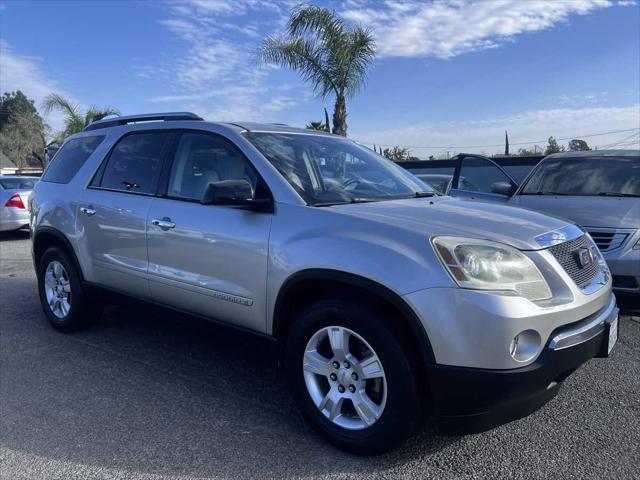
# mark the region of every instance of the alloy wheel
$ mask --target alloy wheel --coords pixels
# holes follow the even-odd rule
[[[45,271],[44,280],[44,288],[47,302],[50,310],[56,317],[61,319],[67,316],[71,307],[71,286],[68,274],[61,262],[53,259],[48,265]]]
[[[380,419],[385,406],[387,395],[387,383],[382,363],[373,348],[357,333],[347,328],[339,326],[330,326],[321,329],[312,336],[305,349],[303,360],[303,371],[305,383],[311,399],[323,415],[336,425],[351,430],[361,430],[372,426]]]

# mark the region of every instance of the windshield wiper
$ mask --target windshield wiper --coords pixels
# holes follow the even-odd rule
[[[600,192],[596,194],[599,196],[604,196],[623,197],[640,197],[640,195],[638,194],[633,194],[618,192]]]
[[[432,191],[416,191],[414,197],[417,198],[430,197],[438,195],[436,192]]]
[[[316,207],[321,207],[339,205],[351,204],[362,203],[368,203],[382,201],[386,199],[375,199],[357,198],[353,198],[345,201],[324,202],[314,203],[313,206]]]
[[[540,190],[542,191],[528,192],[524,192],[520,194],[523,195],[556,195],[560,196],[565,195],[569,195],[571,194],[557,192],[551,191],[546,191]]]

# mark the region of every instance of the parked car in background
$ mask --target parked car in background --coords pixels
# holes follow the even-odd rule
[[[437,192],[443,195],[447,195],[448,193],[453,176],[445,174],[417,174],[416,176]]]
[[[38,178],[36,177],[11,176],[0,176],[0,231],[9,231],[22,229],[29,225],[29,213],[27,207],[29,197]]]
[[[449,195],[451,188],[454,176],[445,174],[431,174],[427,175],[423,174],[418,174],[417,177],[439,193],[443,195]],[[478,188],[474,184],[464,177],[460,177],[457,183],[460,188],[474,190]]]
[[[547,157],[535,168],[510,200],[511,204],[567,218],[577,223],[589,233],[603,254],[613,275],[613,287],[616,294],[633,295],[636,304],[640,304],[640,151],[609,150],[604,151],[570,152],[555,154]]]
[[[475,200],[499,202],[532,209],[568,219],[580,225],[593,237],[612,271],[614,291],[621,295],[631,295],[635,304],[640,298],[640,150],[611,150],[605,151],[567,152],[551,155],[539,162],[519,186],[504,170],[491,159],[479,155],[459,154],[449,190],[449,195]]]
[[[420,426],[422,417],[430,413],[442,432],[457,434],[485,430],[535,411],[557,393],[563,380],[591,357],[608,355],[617,340],[618,310],[611,289],[610,274],[593,241],[583,230],[564,220],[523,209],[440,196],[402,168],[341,136],[272,124],[206,122],[189,112],[125,117],[98,121],[65,141],[30,198],[33,254],[42,308],[51,325],[63,333],[85,327],[98,315],[101,303],[94,298],[114,292],[218,321],[266,337],[277,347],[287,382],[303,416],[325,437],[339,447],[365,454],[379,453],[395,447]]]

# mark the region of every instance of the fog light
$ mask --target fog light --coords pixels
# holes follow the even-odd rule
[[[534,358],[539,352],[541,345],[541,337],[535,330],[525,330],[516,336],[511,342],[509,348],[509,352],[512,358],[518,362],[526,362]]]

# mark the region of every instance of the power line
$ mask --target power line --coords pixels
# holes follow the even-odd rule
[[[626,145],[630,142],[632,144],[639,142],[636,140],[629,142],[636,137],[639,137],[639,141],[640,139],[640,131],[634,133],[633,133],[633,134],[622,139],[612,143],[600,146],[598,147],[602,149],[609,148],[610,148],[622,145]]]
[[[475,145],[470,145],[456,146],[452,145],[440,146],[407,146],[403,145],[404,148],[413,149],[454,149],[475,148],[504,147],[504,143],[499,144]],[[555,139],[559,141],[588,138],[606,135],[640,130],[637,126],[636,128],[596,133],[585,135],[577,135],[560,138]],[[548,138],[543,140],[541,140],[522,142],[510,142],[510,145],[529,145],[547,142]],[[396,145],[384,144],[376,142],[374,143],[378,146],[385,147],[391,147]],[[374,142],[361,142],[359,143],[372,144]]]

